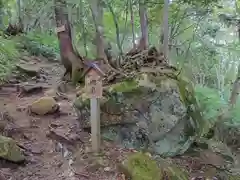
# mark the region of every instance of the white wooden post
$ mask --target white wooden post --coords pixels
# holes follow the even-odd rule
[[[98,98],[91,98],[90,100],[91,116],[90,114],[91,124],[91,138],[92,148],[93,152],[99,152],[100,148],[100,140],[101,142],[100,133],[100,101],[99,103],[100,99]]]
[[[101,140],[100,131],[100,98],[102,98],[102,78],[99,74],[96,69],[91,68],[85,77],[85,89],[89,98],[90,98],[90,113],[91,131],[91,135],[92,151],[96,153],[98,153],[100,150],[100,144]]]

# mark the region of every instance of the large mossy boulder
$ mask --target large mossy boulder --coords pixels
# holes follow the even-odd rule
[[[104,88],[103,97],[100,101],[101,115],[101,126],[103,127],[117,125],[123,125],[113,130],[109,128],[114,137],[121,140],[125,139],[129,145],[133,142],[138,142],[133,145],[139,147],[139,146],[153,144],[152,149],[157,153],[166,156],[173,156],[185,152],[191,144],[193,142],[191,125],[194,123],[190,122],[191,114],[189,115],[187,107],[190,107],[191,103],[186,96],[190,95],[189,90],[185,90],[187,85],[185,81],[180,82],[176,79],[165,76],[153,76],[142,74],[134,79],[117,83]],[[84,92],[78,97],[74,103],[80,122],[83,128],[90,128],[90,100],[89,100]],[[201,117],[197,114],[193,114],[198,118]],[[186,136],[188,132],[191,136]],[[189,106],[185,106],[187,102]]]
[[[141,84],[141,80],[129,80],[118,83],[112,85],[104,88],[103,97],[100,101],[101,115],[101,125],[104,126],[119,124],[134,123],[142,121],[146,122],[148,124],[154,119],[156,122],[158,117],[162,121],[167,120],[166,124],[169,123],[168,127],[171,128],[172,124],[171,119],[175,121],[180,117],[184,116],[186,112],[186,108],[184,106],[181,102],[179,95],[177,92],[177,86],[173,87],[169,87],[169,83],[174,83],[166,81],[166,86],[162,87],[161,91],[157,90],[156,87],[152,87],[144,84]],[[89,119],[90,115],[90,100],[86,98],[86,94],[83,92],[76,100],[73,105],[76,109],[83,127],[90,127],[90,123]]]

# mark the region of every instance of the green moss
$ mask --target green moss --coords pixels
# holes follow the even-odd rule
[[[109,92],[122,92],[122,93],[126,92],[130,92],[134,90],[138,89],[139,85],[138,87],[138,82],[137,82],[134,80],[130,80],[121,82],[111,85],[111,87],[109,88]]]
[[[240,180],[240,176],[238,175],[229,175],[228,179],[229,177],[229,180]]]
[[[160,180],[162,179],[162,175],[159,168],[158,167],[157,163],[148,156],[142,153],[136,153],[132,155],[127,159],[126,166],[132,177],[132,180]]]

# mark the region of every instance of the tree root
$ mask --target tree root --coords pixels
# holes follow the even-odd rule
[[[174,72],[177,70],[175,67],[168,65],[166,60],[163,55],[163,53],[156,51],[158,50],[154,47],[150,47],[149,49],[143,50],[136,49],[129,52],[122,57],[123,61],[121,63],[119,69],[112,67],[108,61],[109,60],[104,60],[105,64],[106,64],[110,67],[104,79],[104,84],[114,83],[115,82],[120,81],[123,79],[129,79],[133,78],[138,74],[143,72],[143,68],[148,68],[148,73],[161,74],[169,74],[169,72]]]

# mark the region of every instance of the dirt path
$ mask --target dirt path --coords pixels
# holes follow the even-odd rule
[[[41,60],[32,58],[31,62],[34,66],[43,68],[44,81],[38,82],[34,79],[27,81],[31,84],[35,84],[48,87],[43,91],[38,93],[20,97],[16,87],[3,87],[0,91],[0,111],[3,119],[10,117],[13,123],[7,123],[7,135],[15,139],[24,150],[27,158],[25,165],[17,165],[3,161],[0,164],[0,169],[7,179],[16,180],[83,180],[87,179],[96,180],[118,179],[119,174],[116,171],[116,157],[120,158],[122,153],[120,149],[113,148],[110,144],[105,143],[104,147],[106,150],[101,156],[95,157],[89,151],[89,135],[81,130],[78,124],[76,116],[72,108],[72,100],[75,96],[75,90],[70,88],[70,89],[66,94],[69,98],[69,100],[61,100],[57,102],[60,104],[60,112],[52,115],[42,116],[29,115],[27,108],[33,101],[43,96],[45,92],[56,87],[60,81],[60,78],[63,73],[62,67],[57,63],[51,63],[46,60],[42,59]]]

